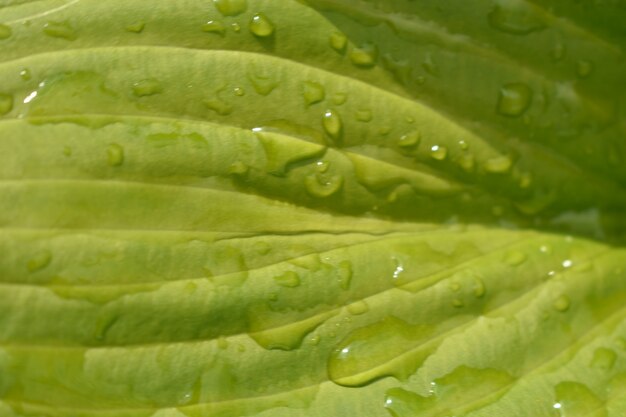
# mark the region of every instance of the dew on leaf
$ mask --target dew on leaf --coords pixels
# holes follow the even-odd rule
[[[236,16],[245,12],[247,8],[247,0],[213,0],[213,3],[218,11],[224,16]]]
[[[604,347],[600,347],[595,350],[590,365],[593,368],[600,369],[598,370],[608,371],[612,369],[616,361],[617,357],[616,353],[612,350]]]
[[[511,157],[507,156],[508,155],[503,155],[489,159],[485,161],[483,166],[486,172],[500,174],[508,172],[511,168],[513,163]]]
[[[269,37],[273,35],[275,31],[275,26],[264,13],[256,13],[252,18],[249,23],[249,29],[252,34],[258,37],[263,38]]]
[[[532,97],[532,91],[529,86],[523,83],[512,83],[504,85],[500,90],[497,106],[497,111],[502,115],[510,117],[517,117],[522,115],[527,110],[531,103]]]
[[[27,264],[27,268],[29,272],[35,272],[41,270],[45,268],[50,264],[52,259],[52,255],[50,251],[46,250],[42,250],[34,255],[31,259],[28,260]]]
[[[305,81],[303,84],[303,96],[305,101],[307,105],[311,105],[323,101],[325,97],[325,91],[324,87],[320,84],[316,82],[310,81]]]
[[[292,271],[287,271],[282,274],[274,277],[274,281],[279,285],[284,287],[288,287],[292,288],[300,285],[300,277],[296,272]]]
[[[523,252],[516,250],[512,251],[510,251],[505,255],[504,260],[505,263],[511,266],[518,266],[524,263],[527,259],[527,255]]]
[[[442,161],[446,159],[447,155],[447,148],[443,146],[437,145],[433,145],[430,150],[431,150],[430,155],[433,159],[440,161]]]
[[[362,110],[357,110],[355,114],[355,119],[360,122],[368,122],[372,120],[373,116],[372,112],[370,110],[364,109],[360,109]]]
[[[132,33],[138,33],[136,34],[143,32],[143,31],[145,27],[145,23],[143,22],[136,22],[127,26],[126,26],[125,30]]]
[[[351,61],[355,66],[365,68],[369,68],[374,66],[378,58],[378,49],[376,45],[370,43],[366,43],[357,48],[356,47],[350,52],[349,56]]]
[[[532,6],[522,1],[516,0],[514,1],[497,1],[495,7],[488,15],[488,21],[491,27],[508,34],[517,35],[527,35],[533,32],[544,29],[546,27],[539,14]]]
[[[329,42],[330,46],[336,51],[340,53],[344,53],[347,47],[348,39],[346,35],[338,32],[335,32],[330,35]]]
[[[77,39],[77,35],[75,30],[69,23],[65,22],[48,22],[44,25],[43,30],[44,34],[51,37],[58,38],[70,41],[73,41]]]
[[[343,177],[340,175],[324,175],[320,173],[305,176],[305,187],[308,193],[314,197],[325,198],[337,193],[341,188],[343,184]]]
[[[362,300],[360,300],[350,304],[347,306],[347,310],[350,314],[355,315],[361,315],[369,311],[369,307],[366,301]]]
[[[138,97],[143,97],[150,96],[158,94],[162,92],[162,88],[161,84],[158,80],[151,78],[135,82],[132,88],[133,94]]]
[[[123,164],[124,158],[124,150],[119,144],[113,143],[107,147],[107,161],[110,166],[119,166]]]
[[[235,87],[233,90],[235,96],[241,97],[245,95],[245,90],[241,87]]]
[[[568,310],[570,306],[570,301],[569,297],[565,295],[561,295],[553,302],[553,306],[556,310],[560,312],[564,312]]]
[[[221,36],[224,36],[226,31],[226,26],[220,21],[214,20],[210,20],[205,23],[202,27],[202,31],[209,33],[217,34]]]
[[[322,124],[325,131],[332,139],[337,140],[341,138],[343,126],[341,118],[339,114],[336,110],[328,109],[324,114],[322,120]]]
[[[583,60],[581,60],[577,62],[577,75],[582,78],[584,78],[588,77],[591,73],[593,69],[593,64],[589,61]]]
[[[4,24],[0,24],[0,41],[3,40],[5,40],[11,37],[12,33],[12,31],[11,27]]]
[[[558,411],[560,416],[565,417],[599,416],[606,415],[604,411],[604,404],[602,400],[598,398],[594,392],[589,389],[586,385],[577,382],[565,381],[555,385],[555,401],[553,408]]]
[[[9,113],[13,108],[13,96],[9,94],[4,93],[0,93],[0,116]]]
[[[353,270],[352,263],[346,260],[340,262],[337,266],[337,279],[341,288],[345,290],[349,289],[353,275]]]
[[[344,104],[347,100],[348,96],[346,93],[340,92],[333,95],[332,100],[335,105],[340,105]]]
[[[19,74],[21,79],[25,81],[29,81],[32,77],[30,70],[26,68],[25,68],[21,70]]]
[[[461,168],[467,172],[470,172],[474,170],[476,164],[475,162],[475,158],[473,154],[466,153],[462,155],[457,159],[457,162]]]
[[[400,137],[397,142],[397,145],[402,148],[409,148],[414,147],[419,144],[421,136],[419,131],[415,130],[405,134]]]

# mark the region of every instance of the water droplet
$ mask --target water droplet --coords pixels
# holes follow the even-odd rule
[[[153,95],[158,94],[162,92],[162,87],[159,81],[155,79],[145,79],[134,83],[133,86],[133,94],[138,97],[152,96]]]
[[[532,6],[520,1],[500,1],[488,15],[488,22],[493,28],[506,33],[516,35],[527,35],[533,32],[544,29],[546,27],[539,14]]]
[[[556,385],[555,390],[555,401],[553,408],[557,410],[562,417],[605,416],[604,407],[604,403],[586,386],[581,383],[566,381]]]
[[[605,371],[608,371],[612,369],[616,361],[617,357],[616,353],[612,350],[607,348],[602,347],[598,348],[594,351],[593,357],[590,364],[591,367]]]
[[[480,298],[484,296],[486,292],[486,288],[484,283],[480,277],[474,276],[473,279],[474,283],[473,284],[473,291],[474,295],[478,298]]]
[[[129,32],[136,33],[142,33],[145,27],[145,23],[143,22],[136,22],[127,26],[126,26],[125,30]]]
[[[241,31],[241,27],[239,23],[235,22],[233,22],[232,24],[231,22],[231,27],[234,32],[239,33]]]
[[[8,94],[2,93],[0,93],[0,116],[9,113],[13,108],[13,96]]]
[[[433,331],[431,327],[423,325],[412,325],[392,316],[378,322],[354,330],[336,346],[329,358],[328,365],[328,375],[333,382],[345,386],[362,386],[383,376],[394,376],[400,379],[406,379],[424,361],[433,348],[424,342]]]
[[[470,172],[474,170],[475,166],[475,159],[473,154],[462,154],[457,160],[457,162],[462,169],[468,172]]]
[[[51,263],[52,257],[52,253],[46,250],[44,250],[35,254],[27,263],[27,268],[29,272],[35,272],[43,269],[47,267]]]
[[[591,73],[593,69],[593,64],[589,61],[583,60],[581,60],[577,62],[577,75],[582,78],[584,78],[588,77]]]
[[[373,116],[371,111],[369,110],[364,109],[360,110],[357,110],[356,114],[355,112],[355,117],[357,121],[364,122],[368,122],[372,120]]]
[[[347,100],[348,96],[347,93],[342,92],[338,92],[340,93],[336,93],[333,97],[332,100],[335,105],[340,105],[344,104]]]
[[[234,94],[239,97],[241,97],[245,95],[245,90],[241,87],[235,87],[233,90]]]
[[[247,174],[249,170],[249,168],[246,164],[241,161],[236,161],[230,165],[228,169],[229,174],[240,176]]]
[[[208,109],[218,114],[218,115],[225,116],[231,114],[235,108],[231,104],[227,102],[216,96],[215,98],[207,99],[204,100],[203,103]]]
[[[570,306],[570,298],[565,295],[561,295],[554,301],[553,306],[555,309],[561,312],[564,312],[568,310]]]
[[[500,90],[497,107],[497,111],[504,116],[515,117],[522,115],[527,110],[531,103],[532,97],[532,91],[529,86],[523,83],[511,83],[503,86]]]
[[[423,60],[422,66],[427,73],[433,76],[437,76],[439,72],[438,68],[433,59],[432,55],[429,52],[425,57],[424,62]]]
[[[77,35],[73,27],[69,23],[65,22],[49,22],[44,25],[43,31],[46,35],[51,37],[63,39],[71,41],[77,39]]]
[[[352,263],[346,260],[347,261],[342,261],[338,264],[337,269],[337,278],[339,282],[340,287],[344,290],[349,289],[351,282],[353,274]]]
[[[245,12],[247,8],[247,0],[212,0],[217,10],[224,16],[236,16],[240,14]]]
[[[275,282],[279,285],[284,287],[288,287],[292,288],[300,285],[300,277],[296,272],[292,271],[287,271],[282,274],[274,277]]]
[[[340,140],[342,133],[342,122],[341,118],[339,114],[336,110],[328,109],[324,114],[322,120],[322,124],[325,131],[331,138],[335,140]]]
[[[365,313],[369,311],[369,307],[365,300],[360,300],[350,304],[347,306],[347,310],[350,314],[355,315],[360,315]]]
[[[341,188],[343,184],[343,177],[340,175],[324,175],[320,173],[316,174],[310,175],[305,178],[305,187],[307,191],[310,194],[315,197],[326,198],[338,192]]]
[[[564,268],[570,268],[573,264],[573,262],[569,259],[567,259],[562,262],[563,269]]]
[[[311,105],[323,101],[325,97],[325,91],[324,87],[320,84],[316,82],[308,81],[303,82],[303,94],[306,104],[310,106]]]
[[[273,35],[275,31],[275,25],[262,13],[256,13],[252,18],[249,24],[249,28],[252,34],[258,37],[264,38],[269,37]]]
[[[221,36],[224,36],[226,31],[226,26],[220,21],[210,20],[203,25],[202,30],[205,32],[210,33],[217,34]]]
[[[464,140],[460,140],[459,139],[458,144],[461,150],[468,150],[469,148],[469,144]]]
[[[339,53],[342,54],[345,52],[347,46],[348,40],[347,36],[344,33],[335,32],[330,35],[329,42],[330,46]]]
[[[504,262],[509,265],[512,266],[518,266],[524,263],[527,259],[527,255],[523,252],[515,250],[516,251],[511,251],[506,254],[504,258]]]
[[[107,158],[109,166],[119,166],[123,164],[124,158],[124,152],[123,148],[119,144],[113,143],[108,146],[107,151]]]
[[[397,143],[398,146],[402,148],[409,148],[414,147],[419,144],[421,137],[420,132],[416,131],[412,131],[400,137],[400,138]]]
[[[0,24],[0,40],[4,40],[7,39],[12,36],[12,31],[11,27],[8,26],[3,24]]]
[[[453,299],[452,304],[452,306],[456,308],[460,308],[464,307],[464,303],[461,299],[455,298],[457,299]]]
[[[443,146],[435,145],[434,144],[431,148],[431,152],[430,154],[432,158],[436,160],[441,161],[445,160],[447,156],[447,148]]]
[[[483,166],[486,172],[499,174],[506,173],[511,169],[513,162],[510,156],[504,155],[493,158],[489,159],[485,162]]]
[[[316,169],[319,173],[323,173],[327,172],[330,166],[330,163],[327,161],[318,161],[316,164]]]
[[[376,45],[370,43],[362,44],[360,48],[354,48],[349,55],[351,62],[356,66],[365,68],[369,68],[374,66],[378,58],[378,49]]]
[[[264,68],[258,69],[248,72],[247,76],[253,87],[256,92],[261,95],[266,96],[270,94],[275,88],[277,88],[280,82],[277,73]]]
[[[25,81],[29,81],[32,77],[30,70],[26,68],[25,68],[21,70],[19,74],[21,79]]]

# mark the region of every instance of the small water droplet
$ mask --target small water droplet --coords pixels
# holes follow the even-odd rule
[[[369,68],[374,66],[378,58],[378,50],[377,46],[371,43],[366,43],[357,48],[355,48],[350,52],[349,56],[352,63],[356,66],[365,68]]]
[[[136,33],[142,33],[145,27],[145,23],[140,21],[141,22],[136,22],[127,26],[126,26],[125,30],[129,32]]]
[[[322,124],[325,131],[332,139],[337,140],[341,139],[342,133],[342,122],[341,118],[339,114],[336,110],[328,109],[324,114],[322,120]]]
[[[46,35],[51,37],[63,39],[71,41],[77,39],[77,35],[73,27],[69,23],[65,22],[47,22],[44,26],[43,31]]]
[[[392,279],[394,283],[394,285],[401,285],[401,275],[405,272],[404,267],[400,260],[394,257],[392,259],[395,264],[395,266],[394,270],[392,274]]]
[[[231,104],[227,102],[216,96],[216,97],[208,99],[203,100],[203,104],[210,110],[216,113],[221,116],[225,116],[231,114],[235,108]]]
[[[339,282],[340,287],[345,290],[349,289],[353,274],[352,263],[346,260],[347,261],[342,261],[338,264],[337,269],[337,274],[338,274],[337,278]]]
[[[372,120],[373,116],[372,112],[369,110],[365,109],[361,109],[356,111],[355,116],[356,120],[360,122],[369,122]]]
[[[401,136],[397,143],[398,146],[402,148],[410,148],[414,147],[420,143],[421,136],[419,131],[413,131],[408,133]]]
[[[456,308],[460,308],[464,307],[464,302],[460,299],[457,298],[452,301],[452,306]]]
[[[12,31],[11,27],[4,24],[0,24],[0,40],[4,40],[10,38],[12,34]]]
[[[515,250],[516,251],[511,251],[506,254],[504,258],[504,262],[509,265],[512,266],[518,266],[523,264],[527,259],[527,255],[523,252]]]
[[[240,176],[247,174],[249,172],[249,168],[246,164],[241,161],[236,161],[230,165],[228,169],[229,174]]]
[[[257,13],[251,18],[249,25],[250,32],[254,35],[262,38],[269,37],[273,35],[275,31],[275,25],[262,13]]]
[[[600,347],[595,350],[590,365],[593,368],[600,369],[598,370],[608,371],[612,369],[616,361],[617,357],[616,353],[612,350],[604,347]]]
[[[277,73],[273,72],[268,69],[258,69],[258,68],[248,72],[247,76],[253,87],[256,92],[261,95],[266,96],[270,94],[273,90],[279,86],[280,82]]]
[[[563,417],[602,416],[606,416],[606,412],[603,401],[598,398],[587,386],[577,382],[564,381],[556,385],[555,390],[555,401],[553,408],[558,411],[559,415]]]
[[[107,158],[109,166],[119,166],[123,164],[124,158],[124,152],[123,148],[119,144],[113,143],[108,146],[107,151]]]
[[[552,247],[549,245],[542,245],[539,247],[539,251],[544,254],[551,254],[552,252]]]
[[[226,32],[226,27],[221,21],[211,20],[205,23],[202,28],[203,31],[209,33],[217,34],[221,36],[224,36]]]
[[[235,33],[239,33],[241,31],[241,27],[239,23],[235,22],[234,22],[230,24],[231,28]]]
[[[329,42],[330,46],[336,51],[341,54],[345,52],[347,46],[348,40],[347,36],[344,33],[335,32],[330,35]]]
[[[347,306],[347,310],[350,314],[355,315],[360,315],[365,313],[369,311],[369,307],[365,300],[360,300],[350,304]]]
[[[43,269],[47,267],[51,263],[52,257],[51,252],[47,250],[43,250],[35,254],[27,263],[27,268],[29,272],[35,272]]]
[[[475,159],[473,154],[464,154],[458,157],[457,161],[458,163],[461,168],[466,171],[469,172],[473,171],[475,167]]]
[[[504,116],[515,117],[521,116],[530,106],[532,99],[532,91],[529,86],[523,83],[512,83],[504,85],[500,90],[497,107],[497,111]]]
[[[162,92],[162,88],[161,84],[158,80],[150,78],[152,79],[145,79],[134,83],[132,89],[134,96],[140,97],[151,96]]]
[[[311,345],[318,345],[321,339],[319,335],[312,335],[308,340]]]
[[[562,263],[563,268],[570,268],[573,264],[572,260],[568,259],[567,259],[562,262]]]
[[[13,108],[13,96],[5,93],[0,93],[0,116],[3,115],[8,114]]]
[[[347,93],[341,92],[334,94],[332,100],[335,105],[340,105],[344,104],[347,100],[348,97]]]
[[[274,277],[275,282],[280,286],[293,288],[300,285],[300,277],[296,272],[292,271],[287,271],[282,274]]]
[[[340,190],[343,184],[343,177],[340,175],[323,175],[321,172],[316,174],[310,175],[305,178],[305,187],[308,193],[315,197],[325,198],[335,194]]]
[[[561,295],[554,301],[553,306],[557,311],[564,312],[568,310],[570,306],[570,298],[565,295]]]
[[[319,161],[317,162],[316,163],[316,169],[319,173],[323,173],[327,172],[330,166],[330,163],[327,161]]]
[[[473,279],[474,283],[473,287],[473,291],[474,295],[478,298],[480,298],[484,296],[486,292],[486,288],[484,283],[480,277],[474,276]]]
[[[324,87],[320,84],[316,82],[308,81],[303,82],[303,96],[307,105],[311,105],[323,101],[325,97],[325,91]]]
[[[534,10],[533,6],[520,1],[510,1],[504,2],[500,1],[488,15],[488,22],[494,28],[505,33],[515,35],[527,35],[533,32],[544,29],[546,27],[539,13]]]
[[[445,160],[447,156],[447,148],[443,146],[435,145],[434,144],[431,148],[431,152],[430,154],[432,158],[436,160],[441,161]]]
[[[236,16],[240,14],[245,12],[247,8],[247,0],[212,0],[217,10],[224,16]]]
[[[582,78],[584,78],[588,77],[591,73],[593,69],[593,64],[589,61],[583,60],[581,60],[577,62],[577,75]]]
[[[506,173],[511,169],[513,162],[511,156],[503,155],[489,159],[485,162],[483,166],[486,172],[498,174]]]
[[[27,68],[25,68],[21,70],[19,74],[21,79],[25,81],[29,81],[32,77],[30,70]]]
[[[235,87],[233,90],[234,94],[239,97],[241,97],[245,95],[245,90],[241,87]]]

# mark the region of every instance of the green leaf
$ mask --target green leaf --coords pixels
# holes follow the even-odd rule
[[[585,2],[518,0],[447,2],[432,0],[160,0],[147,3],[139,0],[0,0],[0,283],[0,417],[322,417],[361,416],[375,417],[622,416],[626,413],[626,65],[626,10],[619,1]]]

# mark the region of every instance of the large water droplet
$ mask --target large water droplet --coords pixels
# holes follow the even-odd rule
[[[151,79],[145,79],[134,83],[132,90],[134,95],[138,97],[143,97],[158,94],[162,92],[162,88],[161,84],[158,80],[150,78]]]
[[[264,38],[269,37],[273,35],[275,31],[275,26],[269,19],[269,18],[262,13],[256,13],[252,18],[249,24],[249,28],[252,34],[258,37]]]
[[[113,143],[108,146],[107,151],[107,161],[110,166],[119,166],[123,164],[124,158],[124,152],[123,148],[119,144]]]
[[[345,52],[347,46],[348,40],[347,36],[344,33],[335,32],[331,34],[329,39],[329,43],[332,48],[338,52],[342,54]]]
[[[308,81],[303,82],[303,96],[307,105],[311,105],[323,101],[325,97],[325,91],[324,87],[320,84],[316,82]]]
[[[360,315],[365,313],[369,311],[369,307],[365,300],[361,300],[350,304],[347,306],[347,310],[350,314],[355,315]]]
[[[441,161],[445,160],[447,156],[447,148],[443,146],[435,145],[431,147],[431,152],[430,154],[432,158],[436,160]]]
[[[488,15],[489,24],[494,28],[505,33],[516,35],[526,35],[545,28],[546,26],[543,21],[540,14],[536,11],[532,5],[528,4],[521,0],[510,0],[504,1],[500,0],[494,8]]]
[[[35,272],[43,269],[47,267],[50,263],[52,259],[52,255],[48,250],[44,250],[35,254],[27,263],[27,268],[29,272]]]
[[[71,41],[77,39],[77,35],[73,27],[69,23],[65,22],[49,22],[44,25],[43,31],[46,35],[51,37],[63,39]]]
[[[310,194],[315,197],[326,198],[338,192],[341,188],[343,184],[343,177],[340,175],[326,175],[319,173],[310,175],[305,178],[305,187],[307,191]]]
[[[4,40],[7,39],[12,36],[12,31],[11,27],[8,26],[3,24],[0,24],[0,40]]]
[[[9,113],[13,108],[13,96],[5,93],[0,93],[0,116]]]
[[[217,34],[221,36],[224,36],[226,32],[226,27],[221,21],[211,20],[205,23],[202,28],[203,31],[209,33]]]
[[[526,261],[527,257],[527,255],[523,252],[516,250],[507,253],[504,258],[504,262],[511,266],[518,266],[522,264]]]
[[[401,136],[397,143],[398,146],[402,148],[411,148],[417,146],[419,143],[421,136],[419,131],[413,131],[408,133]]]
[[[300,277],[296,272],[292,271],[287,271],[282,274],[274,277],[275,282],[279,285],[284,287],[288,287],[292,288],[300,285]]]
[[[224,16],[235,16],[245,12],[247,8],[247,0],[212,0],[217,10]]]
[[[604,347],[600,347],[595,350],[590,365],[591,367],[605,371],[608,371],[612,369],[616,361],[617,357],[616,353],[612,350]]]
[[[322,124],[325,131],[331,138],[335,140],[339,140],[342,135],[342,131],[343,127],[341,118],[339,114],[336,110],[328,109],[324,114],[322,120]]]
[[[354,48],[350,53],[349,56],[352,63],[356,66],[366,68],[372,67],[375,65],[378,58],[378,49],[376,45],[369,43],[367,43],[358,48]]]
[[[532,99],[532,91],[529,86],[523,83],[511,83],[503,86],[500,90],[497,107],[497,111],[504,116],[515,117],[522,115],[527,110],[531,103]]]
[[[555,401],[553,408],[557,410],[562,417],[570,417],[605,416],[606,414],[604,407],[604,403],[586,386],[577,382],[564,381],[556,385],[555,390]]]

